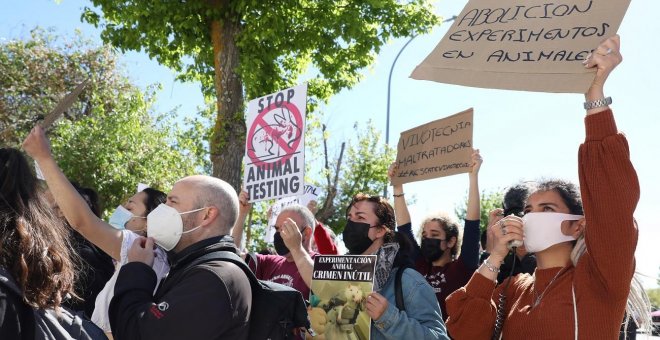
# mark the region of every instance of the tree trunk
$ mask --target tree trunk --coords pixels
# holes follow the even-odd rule
[[[213,46],[215,75],[214,79],[217,99],[217,115],[210,143],[211,160],[214,176],[224,180],[234,187],[238,192],[241,188],[242,161],[245,150],[245,138],[246,130],[244,117],[243,88],[242,81],[236,72],[239,62],[239,51],[235,43],[236,37],[241,28],[240,23],[230,19],[226,19],[222,22],[216,20],[211,23],[211,37]]]

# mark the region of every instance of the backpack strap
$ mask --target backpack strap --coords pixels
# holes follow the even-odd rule
[[[230,251],[217,250],[205,254],[197,258],[189,263],[182,272],[181,276],[183,276],[195,267],[201,264],[212,261],[217,260],[233,263],[243,270],[249,281],[252,288],[259,287],[259,282],[255,275],[242,258]]]
[[[250,252],[246,252],[248,253],[245,253],[245,261],[244,261],[248,266],[255,274],[257,273],[258,265],[258,259],[255,253]]]
[[[395,293],[396,307],[401,311],[405,311],[405,306],[402,289],[402,280],[403,272],[405,271],[406,267],[399,267],[395,275]]]

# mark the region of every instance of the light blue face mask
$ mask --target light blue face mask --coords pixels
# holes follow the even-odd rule
[[[130,219],[134,217],[132,213],[121,205],[119,205],[110,217],[108,223],[117,229],[125,229],[125,225]]]

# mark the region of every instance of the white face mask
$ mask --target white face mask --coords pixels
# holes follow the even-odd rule
[[[112,226],[117,229],[125,229],[125,224],[133,218],[145,218],[145,217],[133,215],[129,210],[125,208],[121,205],[119,205],[110,217],[108,223]]]
[[[175,247],[179,242],[183,234],[189,233],[194,231],[201,227],[201,225],[184,232],[183,229],[183,222],[181,215],[190,213],[206,209],[206,207],[179,213],[176,209],[165,204],[161,204],[147,215],[147,236],[153,238],[158,245],[167,251],[169,251]]]
[[[559,243],[575,240],[574,236],[564,235],[561,230],[561,225],[563,221],[570,220],[578,220],[584,217],[581,215],[576,215],[560,213],[528,213],[523,216],[524,234],[524,243],[525,247],[528,252],[539,252]]]

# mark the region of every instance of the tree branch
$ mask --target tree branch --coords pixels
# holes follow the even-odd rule
[[[324,144],[324,153],[327,184],[326,191],[326,197],[322,207],[316,214],[316,218],[321,221],[325,221],[334,213],[334,199],[336,196],[340,170],[345,148],[345,142],[342,143],[339,156],[334,171],[334,179],[331,181],[331,174],[328,156],[327,140],[324,138],[323,142]],[[322,130],[325,136],[326,126],[324,123],[322,126]]]

